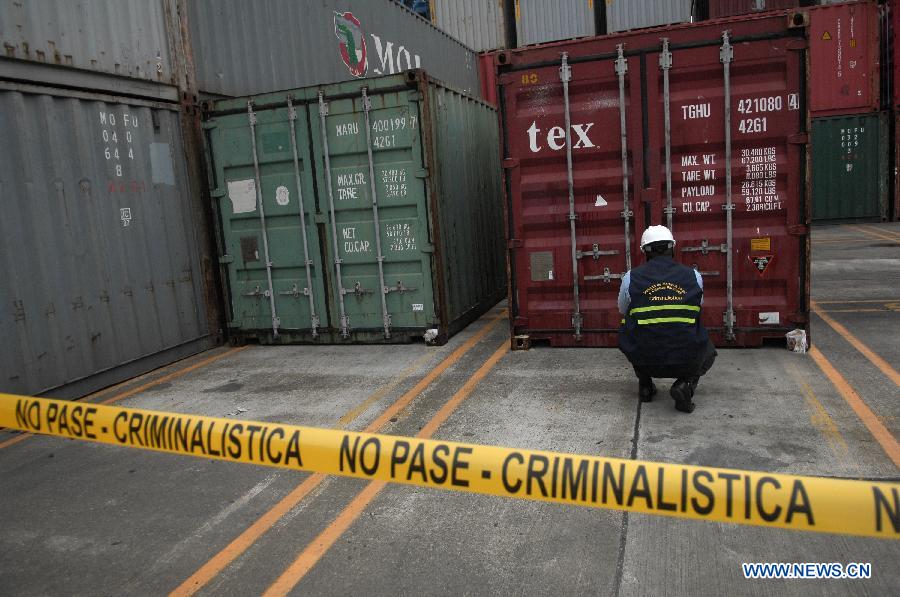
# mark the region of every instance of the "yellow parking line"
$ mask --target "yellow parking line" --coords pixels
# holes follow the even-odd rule
[[[313,490],[325,480],[326,474],[316,473],[311,475],[268,511],[255,521],[228,545],[204,564],[193,574],[170,593],[170,597],[180,597],[193,595],[207,584],[265,534],[278,520],[292,509]],[[389,406],[384,412],[365,428],[364,432],[376,432],[402,409],[424,391],[432,382],[473,348],[489,333],[493,330],[496,324],[507,316],[507,311],[503,310],[485,324],[483,328],[427,373],[418,383]],[[392,382],[395,387],[404,380],[400,379]]]
[[[787,365],[788,371],[798,384],[805,399],[811,410],[809,415],[811,424],[822,434],[834,455],[840,460],[847,461],[849,456],[849,448],[838,427],[822,403],[818,399],[806,378],[794,362]]]
[[[895,237],[891,235],[883,233],[879,230],[875,230],[864,227],[860,225],[849,225],[848,227],[854,230],[856,230],[872,238],[876,238],[880,240],[886,240],[896,242],[900,241],[900,238]]]
[[[836,332],[861,353],[890,379],[894,382],[895,385],[900,386],[900,374],[886,361],[870,349],[862,342],[851,333],[842,325],[833,319],[820,309],[815,301],[810,301],[811,309]]]
[[[896,466],[900,468],[900,445],[895,438],[847,381],[834,367],[822,353],[815,346],[810,349],[809,354],[847,402]]]
[[[361,514],[386,485],[385,481],[371,481],[340,513],[297,557],[270,587],[264,592],[264,597],[269,597],[285,595],[293,589],[316,564]],[[509,341],[505,339],[502,344],[462,387],[432,418],[419,432],[415,437],[430,438],[433,434],[471,393],[475,388],[509,350]]]

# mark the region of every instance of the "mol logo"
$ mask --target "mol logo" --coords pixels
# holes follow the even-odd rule
[[[361,23],[351,12],[340,12],[334,11],[334,33],[338,40],[341,59],[354,77],[360,78],[366,76],[369,66],[367,51],[366,34],[363,30]],[[419,55],[411,52],[402,44],[396,44],[392,41],[383,39],[374,33],[369,33],[377,55],[373,57],[372,72],[377,75],[388,74],[394,74],[406,70],[421,67],[421,59]]]
[[[358,78],[365,76],[367,69],[367,60],[365,36],[362,30],[360,21],[354,17],[350,11],[342,13],[334,12],[334,32],[339,41],[340,54],[343,61],[353,76]]]
[[[539,153],[545,146],[555,152],[565,148],[566,131],[562,126],[553,126],[544,133],[537,125],[535,120],[527,130],[530,152]],[[583,124],[572,124],[572,128],[573,149],[590,148],[595,146],[589,136],[590,129],[594,126],[594,122]]]

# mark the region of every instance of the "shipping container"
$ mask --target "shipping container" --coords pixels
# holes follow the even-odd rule
[[[864,219],[880,221],[888,219],[889,207],[889,157],[890,149],[889,136],[891,121],[889,112],[861,115],[853,115],[813,119],[811,132],[812,170],[812,215],[814,221],[833,220]]]
[[[196,196],[191,192],[179,106],[76,90],[57,89],[0,81],[0,136],[4,144],[4,159],[0,160],[0,272],[0,333],[7,344],[0,354],[0,392],[76,398],[213,346],[217,343],[216,303],[209,295],[201,262],[204,234]]]
[[[166,26],[164,0],[88,0],[77,2],[62,0],[41,0],[37,1],[0,1],[0,42],[4,46],[3,57],[52,65],[58,65],[171,84],[175,83]]]
[[[650,2],[636,2],[632,0],[608,0],[604,2],[596,0],[606,6],[606,22],[605,33],[615,33],[632,29],[652,27],[670,24],[692,22],[692,13],[697,0],[658,0]]]
[[[891,0],[885,4],[886,10],[886,19],[889,24],[890,35],[886,36],[888,46],[887,50],[892,59],[891,78],[893,93],[893,106],[900,107],[900,68],[900,39],[897,38],[900,36],[900,2],[897,0]]]
[[[467,46],[477,51],[493,50],[508,47],[505,6],[508,3],[504,0],[430,0],[432,22],[440,29]]]
[[[522,46],[572,38],[596,35],[603,32],[597,25],[597,20],[593,0],[560,0],[550,3],[539,0],[515,0],[515,24],[518,46]]]
[[[880,70],[879,29],[878,6],[873,2],[854,2],[810,8],[810,57],[811,79],[810,111],[814,116],[865,113],[879,110],[881,101],[879,87]]]
[[[808,324],[808,229],[806,37],[807,14],[801,12],[672,27],[495,53],[499,76],[505,187],[507,197],[511,319],[517,346],[541,339],[557,346],[616,346],[619,324],[617,296],[622,275],[642,261],[637,242],[649,224],[670,224],[677,240],[677,260],[698,269],[706,281],[703,321],[719,346],[754,346]]]
[[[709,18],[714,19],[762,12],[796,8],[803,6],[807,6],[820,3],[814,0],[707,0],[708,6]]]
[[[421,67],[455,88],[475,95],[480,91],[477,57],[473,51],[393,0],[361,0],[302,2],[291,0],[194,0],[188,3],[191,42],[195,60],[198,88],[209,96],[246,96],[267,92],[397,73]]]
[[[422,70],[403,74],[212,103],[206,124],[213,170],[213,194],[218,200],[223,271],[231,312],[229,328],[234,338],[271,343],[300,342],[404,342],[425,335],[428,341],[440,343],[492,306],[505,294],[502,203],[499,174],[497,111],[483,102],[432,81]]]

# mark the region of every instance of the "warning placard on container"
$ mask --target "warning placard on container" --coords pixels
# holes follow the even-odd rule
[[[771,251],[771,237],[764,237],[762,238],[751,238],[750,243],[750,247],[751,251]]]

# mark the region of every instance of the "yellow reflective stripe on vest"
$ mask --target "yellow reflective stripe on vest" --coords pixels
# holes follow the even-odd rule
[[[696,323],[696,318],[670,317],[665,317],[663,318],[641,319],[637,320],[638,325],[656,324],[669,323],[687,323],[691,324]]]
[[[672,305],[666,304],[668,305],[653,305],[651,306],[634,308],[629,311],[629,314],[654,311],[667,310],[686,310],[700,312],[700,306],[678,304]]]

